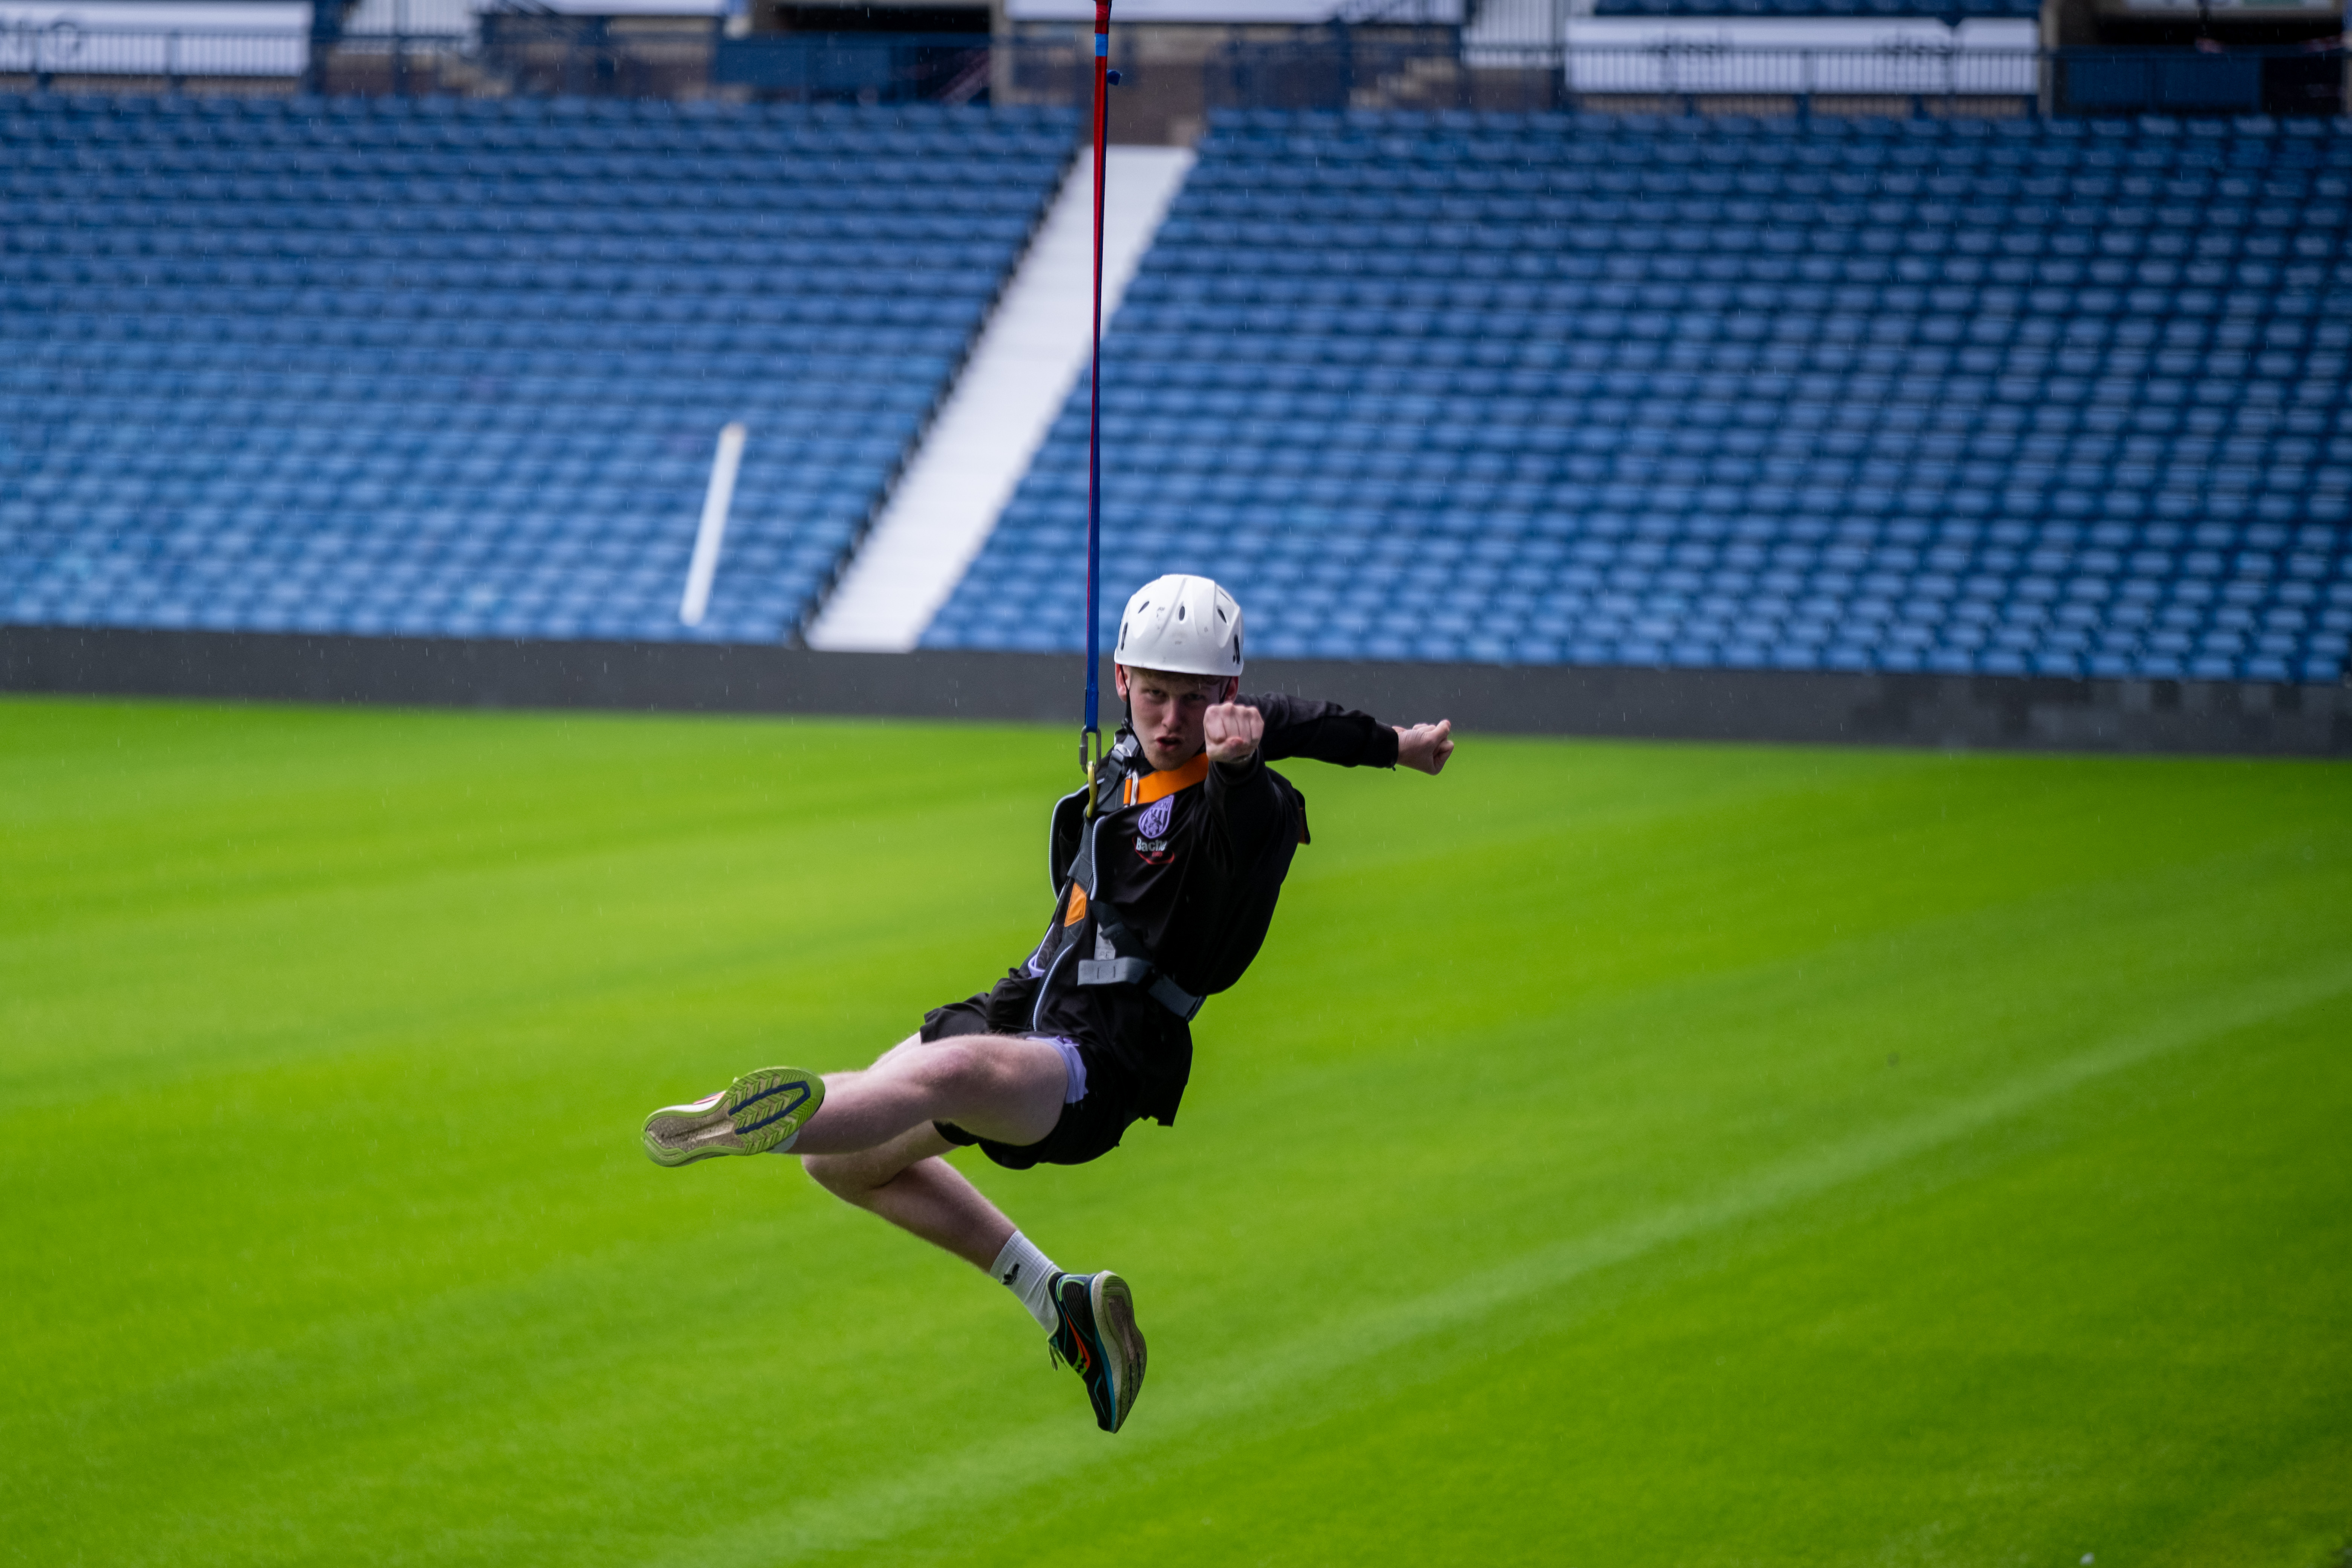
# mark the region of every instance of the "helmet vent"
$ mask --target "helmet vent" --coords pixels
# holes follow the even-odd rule
[[[1246,619],[1241,605],[1213,580],[1195,575],[1171,573],[1141,586],[1128,601],[1115,645],[1121,663],[1132,668],[1223,678],[1236,676],[1243,668],[1241,641]]]

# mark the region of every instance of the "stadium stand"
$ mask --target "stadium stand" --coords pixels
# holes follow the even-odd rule
[[[767,108],[572,100],[158,100],[0,97],[0,618],[18,623],[549,637],[774,639],[793,628],[837,563],[947,383],[1072,153],[1067,114],[929,108]],[[719,429],[740,418],[751,430],[715,596],[698,633],[679,626],[678,603]]]
[[[2040,0],[1596,0],[1593,14],[1603,16],[1719,18],[1834,18],[1873,20],[1891,18],[1932,17],[1953,22],[1997,18],[2038,19],[2041,13]]]
[[[1258,655],[2335,681],[2343,676],[2352,611],[2346,531],[2352,489],[2351,123],[2305,121],[1881,121],[1269,114],[1218,121],[1105,346],[1106,626],[1130,586],[1169,569],[1215,572],[1242,595]],[[928,647],[1073,647],[1081,640],[1086,392],[1082,384],[982,553],[924,637]]]

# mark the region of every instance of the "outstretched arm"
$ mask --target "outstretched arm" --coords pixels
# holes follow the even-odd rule
[[[1442,720],[1435,723],[1395,727],[1398,737],[1398,765],[1414,768],[1433,775],[1439,774],[1453,752],[1450,720]]]
[[[1398,731],[1368,715],[1333,703],[1278,694],[1243,695],[1236,701],[1258,711],[1265,720],[1263,753],[1269,763],[1300,757],[1342,766],[1391,767],[1397,761]]]
[[[1274,694],[1243,696],[1238,703],[1256,710],[1264,717],[1263,755],[1271,762],[1299,756],[1343,766],[1409,766],[1433,774],[1439,772],[1453,751],[1449,721],[1407,727],[1382,724],[1370,715],[1329,703]]]

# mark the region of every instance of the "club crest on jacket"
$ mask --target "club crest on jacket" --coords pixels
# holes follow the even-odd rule
[[[1149,864],[1164,864],[1172,857],[1168,846],[1168,834],[1171,823],[1175,796],[1164,796],[1148,806],[1139,818],[1135,847],[1139,856]]]

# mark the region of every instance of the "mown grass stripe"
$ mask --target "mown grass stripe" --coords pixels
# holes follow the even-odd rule
[[[1749,1172],[1701,1199],[1665,1206],[1471,1275],[1448,1288],[1344,1316],[1337,1324],[1241,1356],[1182,1382],[1170,1377],[1150,1384],[1139,1415],[1115,1440],[1078,1431],[1076,1419],[1042,1423],[950,1456],[914,1456],[908,1473],[685,1542],[648,1560],[653,1565],[770,1563],[886,1542],[948,1514],[1145,1451],[1178,1452],[1205,1426],[1236,1421],[1300,1388],[1433,1336],[1460,1330],[1589,1275],[1786,1209],[2014,1119],[2092,1082],[2352,993],[2352,963],[2283,976],[2092,1047],[1967,1100],[1860,1134],[1832,1146]]]

